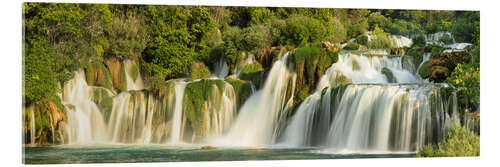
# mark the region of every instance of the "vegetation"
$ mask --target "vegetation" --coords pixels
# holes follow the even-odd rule
[[[341,43],[356,39],[353,43],[346,45],[343,50],[360,50],[368,48],[393,48],[388,38],[391,35],[403,35],[413,38],[414,45],[410,48],[403,48],[409,55],[421,58],[424,52],[432,52],[432,61],[425,63],[419,72],[422,76],[436,82],[448,82],[459,89],[458,95],[461,106],[476,111],[479,107],[479,60],[480,54],[479,43],[479,12],[469,11],[447,11],[351,9],[299,8],[265,7],[223,7],[148,5],[129,5],[38,3],[23,3],[24,56],[23,95],[25,106],[33,106],[37,109],[48,106],[50,101],[55,104],[59,104],[61,99],[55,100],[63,84],[71,78],[76,70],[84,69],[88,85],[108,88],[118,93],[127,90],[124,60],[133,60],[132,79],[136,79],[140,73],[144,78],[145,84],[156,96],[164,95],[168,79],[183,77],[196,79],[209,77],[215,64],[224,59],[229,65],[231,74],[245,61],[247,55],[255,55],[255,62],[244,67],[240,74],[240,80],[228,78],[224,79],[235,87],[239,107],[250,94],[252,83],[259,87],[273,62],[286,51],[292,51],[289,58],[297,75],[296,92],[287,92],[287,96],[293,93],[295,106],[313,92],[319,80],[329,66],[337,61]],[[191,127],[196,130],[203,128],[200,122],[204,100],[210,96],[207,91],[214,83],[222,90],[222,81],[203,80],[187,85],[186,90],[187,117]],[[447,44],[454,42],[468,42],[474,44],[459,56],[452,54],[443,54],[444,47],[430,45],[426,45],[424,34],[432,34],[441,31],[451,32],[452,36],[445,36],[439,40]],[[103,109],[110,112],[112,101],[109,94],[101,89],[95,89],[93,100]],[[37,119],[47,119],[49,113],[36,110]],[[343,85],[351,82],[344,76],[338,76],[338,83]],[[383,72],[389,80],[395,81],[391,71],[385,68]],[[36,128],[47,128],[46,120],[36,121],[44,124]],[[45,136],[42,143],[56,141],[46,141],[47,135],[46,130],[42,130]]]
[[[416,155],[418,157],[439,157],[462,156],[480,156],[480,137],[469,129],[465,127],[459,126],[453,126],[448,132],[445,138],[438,143],[434,145],[427,145],[419,150]]]

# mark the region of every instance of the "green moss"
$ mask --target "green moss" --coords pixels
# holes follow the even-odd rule
[[[381,72],[385,75],[389,83],[395,83],[397,82],[391,70],[385,67],[384,67]]]
[[[87,65],[84,69],[86,77],[87,84],[88,84],[92,86],[101,86],[110,89],[113,87],[112,78],[110,72],[103,63],[96,61],[94,61]]]
[[[242,106],[247,99],[249,98],[252,93],[252,91],[251,84],[248,82],[243,80],[239,80],[230,78],[226,78],[226,80],[225,81],[232,85],[235,93],[236,95],[236,104],[238,108]]]
[[[209,69],[204,63],[200,62],[193,62],[190,68],[190,75],[193,80],[194,79],[206,78],[210,76],[211,74]]]
[[[198,136],[203,134],[204,130],[203,126],[205,121],[203,112],[209,112],[207,111],[203,111],[205,101],[209,99],[211,94],[212,86],[215,85],[217,86],[219,93],[223,94],[224,84],[225,84],[223,80],[212,80],[202,79],[202,80],[195,82],[190,83],[186,86],[184,94],[183,101],[184,113],[188,120],[190,125],[193,129],[193,132]]]
[[[104,117],[106,122],[109,120],[109,117],[112,111],[113,101],[113,95],[104,88],[94,88],[94,90],[92,100],[93,101],[97,104]]]
[[[424,62],[418,72],[419,75],[423,78],[427,78],[431,76],[431,70],[429,66],[430,62],[431,61],[427,61],[425,62]]]
[[[250,81],[258,88],[260,88],[262,81],[263,83],[264,76],[263,78],[264,69],[263,69],[261,64],[257,63],[252,63],[254,64],[247,64],[242,70],[239,76],[240,79]]]
[[[130,73],[131,76],[134,81],[137,79],[140,74],[140,70],[138,65],[136,61],[135,64],[134,62],[131,70],[132,70]]]
[[[350,43],[343,47],[344,50],[358,50],[360,46],[359,44],[354,43]]]

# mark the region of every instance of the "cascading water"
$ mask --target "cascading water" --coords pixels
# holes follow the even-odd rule
[[[228,75],[229,71],[229,67],[226,62],[222,59],[218,61],[215,65],[214,73],[213,75],[218,78],[224,78]]]
[[[397,48],[406,47],[410,47],[413,43],[414,42],[410,39],[406,37],[398,35],[391,35],[389,38],[389,39],[393,45],[394,46]]]
[[[62,96],[62,102],[66,105],[67,111],[68,124],[66,130],[68,143],[73,144],[84,144],[107,141],[106,125],[104,118],[97,105],[91,100],[94,88],[87,85],[84,72],[81,70],[76,72],[74,78],[65,84]]]
[[[278,135],[277,129],[280,122],[286,114],[285,106],[293,98],[286,99],[286,94],[290,80],[294,86],[295,84],[295,73],[289,71],[287,67],[287,62],[288,52],[277,61],[274,63],[264,84],[263,89],[256,92],[246,101],[240,110],[236,121],[230,130],[227,135],[218,140],[216,144],[236,146],[247,146],[260,147],[269,145],[274,143]]]
[[[334,152],[363,152],[414,151],[427,142],[436,140],[436,138],[442,137],[451,124],[449,114],[453,115],[453,120],[459,120],[456,116],[456,98],[454,94],[449,95],[452,100],[447,100],[448,96],[440,94],[441,85],[430,84],[402,66],[401,57],[383,56],[358,55],[348,52],[344,52],[339,55],[339,60],[329,68],[319,82],[315,93],[306,98],[297,109],[282,137],[281,142],[284,146],[291,147],[323,146]],[[391,76],[395,78],[395,83],[389,83],[389,76],[384,73],[384,69],[389,69]],[[345,81],[346,77],[352,84],[345,86],[339,86],[339,80]],[[453,107],[449,108],[449,102]],[[433,119],[432,115],[438,118]]]
[[[182,109],[183,109],[182,105],[184,94],[184,90],[187,84],[186,82],[176,82],[175,87],[174,85],[175,93],[175,99],[173,112],[172,125],[172,131],[170,141],[170,143],[179,143],[181,140],[183,130],[182,121],[182,117],[183,113]]]

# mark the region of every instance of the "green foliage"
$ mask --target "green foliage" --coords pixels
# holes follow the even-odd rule
[[[446,137],[436,145],[428,145],[422,148],[417,152],[416,157],[447,157],[470,156],[480,156],[480,138],[473,132],[467,128],[458,125],[452,127],[448,132]]]
[[[184,72],[184,71],[191,63],[195,56],[202,50],[206,48],[206,44],[202,39],[212,26],[212,22],[207,9],[206,8],[200,7],[193,7],[186,11],[182,7],[176,6],[148,6],[149,17],[151,19],[147,22],[152,36],[152,40],[148,45],[143,53],[143,59],[145,62],[145,68],[152,73],[164,76],[176,76]]]
[[[457,41],[458,42],[468,42],[476,44],[479,44],[480,34],[480,12],[478,11],[472,11],[468,12],[457,12],[458,17],[456,21],[451,26],[452,33]]]
[[[259,88],[264,79],[262,73],[263,75],[264,69],[263,70],[262,65],[259,63],[252,63],[254,64],[249,64],[245,65],[240,73],[239,78],[242,78],[240,79],[250,81],[258,88]]]
[[[454,43],[453,37],[447,34],[445,34],[438,40],[441,42],[445,44],[450,44]]]
[[[368,37],[365,35],[361,35],[357,37],[356,40],[357,43],[363,45],[367,45],[368,43]]]
[[[191,78],[196,79],[209,77],[211,74],[209,68],[205,66],[206,65],[200,62],[195,62],[194,64],[193,62],[190,68],[191,72],[190,73]]]
[[[333,37],[332,41],[336,43],[339,43],[344,41],[347,40],[347,31],[342,23],[339,19],[335,18],[334,17],[332,21],[333,31]]]
[[[110,27],[107,31],[108,35],[111,40],[109,40],[109,56],[116,57],[120,59],[124,59],[126,58],[135,60],[141,57],[141,54],[145,47],[149,39],[149,36],[147,32],[147,27],[145,26],[144,19],[142,16],[135,14],[128,14],[126,15],[121,15],[114,18]]]
[[[325,23],[317,19],[307,17],[305,16],[295,15],[290,17],[286,21],[286,27],[283,33],[284,38],[280,43],[284,45],[286,44],[298,46],[302,46],[311,43],[315,43],[323,41],[327,41],[333,37],[333,33],[332,29],[326,27],[332,27],[330,22]]]
[[[375,26],[374,30],[373,30],[371,39],[372,40],[368,41],[368,47],[373,49],[388,48],[392,48],[392,45],[389,39],[388,40],[388,35],[380,28],[377,26]]]
[[[389,31],[392,23],[391,24],[391,20],[380,14],[382,13],[379,12],[374,12],[370,14],[368,18],[368,22],[369,24],[371,29],[374,30],[375,27],[379,27],[383,29],[385,31]]]
[[[480,103],[480,69],[478,63],[470,63],[468,64],[458,64],[455,68],[450,77],[445,80],[445,82],[449,83],[459,89],[457,94],[459,102],[463,107],[472,107],[472,109],[478,108]]]
[[[354,43],[350,43],[346,45],[346,47],[345,45],[343,49],[346,50],[358,50],[360,46],[358,45],[360,44]]]
[[[48,41],[42,37],[39,37],[39,39],[27,39],[30,41],[25,44],[24,70],[23,80],[24,86],[23,96],[25,99],[25,103],[29,104],[47,97],[55,96],[58,91],[58,85],[57,74],[53,71],[54,63],[54,58],[49,53],[48,45]]]
[[[424,46],[425,44],[425,39],[423,35],[416,35],[418,36],[414,36],[412,39],[413,43],[413,45],[418,46]]]

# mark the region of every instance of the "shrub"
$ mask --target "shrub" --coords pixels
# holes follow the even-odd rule
[[[333,37],[332,41],[336,43],[339,43],[344,41],[347,40],[347,32],[344,26],[340,20],[336,18],[333,18],[332,22],[333,28]]]
[[[200,62],[194,62],[193,64],[192,62],[191,69],[190,67],[191,72],[190,74],[191,78],[196,79],[209,77],[211,74],[209,68],[205,66],[206,65]]]
[[[479,107],[480,101],[480,72],[479,63],[471,63],[467,64],[458,64],[453,71],[450,76],[444,81],[451,84],[460,90],[457,93],[459,103],[465,107],[472,107],[473,110]]]
[[[363,34],[364,35],[360,35],[356,38],[356,42],[359,44],[363,45],[367,45],[368,41],[368,37],[367,36]]]
[[[479,136],[467,128],[462,126],[457,125],[452,127],[448,132],[445,138],[436,145],[427,145],[419,150],[416,155],[418,157],[441,157],[464,156],[480,156],[480,140]]]
[[[350,43],[346,45],[346,47],[345,45],[343,49],[346,50],[358,50],[359,48],[359,44],[354,43]]]
[[[380,28],[377,26],[375,26],[373,33],[372,31],[372,36],[371,40],[367,44],[369,48],[375,49],[384,48],[392,48],[392,46],[387,34]]]
[[[414,36],[412,39],[413,43],[413,45],[418,46],[424,46],[426,44],[425,39],[423,35],[416,35],[418,36]]]
[[[315,43],[328,40],[332,38],[333,34],[331,27],[332,27],[331,22],[327,22],[325,23],[320,21],[320,20],[304,16],[296,15],[286,20],[286,27],[283,35],[287,39],[281,43],[285,45],[288,44],[298,46],[306,45],[308,43]]]

